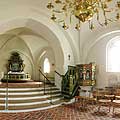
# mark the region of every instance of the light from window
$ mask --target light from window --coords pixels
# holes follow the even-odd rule
[[[106,58],[107,56],[107,61],[105,62],[107,62],[106,66],[107,64],[106,69],[107,67],[107,72],[120,72],[120,36],[118,36],[116,37],[111,40],[110,41],[107,46],[107,51]]]
[[[48,58],[45,58],[44,63],[44,73],[50,73],[50,64]]]

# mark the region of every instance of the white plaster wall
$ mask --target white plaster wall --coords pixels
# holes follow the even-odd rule
[[[109,25],[105,27],[99,27],[92,31],[91,30],[87,31],[81,30],[80,37],[80,41],[84,41],[81,43],[82,47],[81,45],[82,56],[82,60],[85,62],[87,55],[91,47],[93,47],[94,43],[95,45],[96,43],[97,42],[104,37],[110,35],[114,33],[118,33],[116,32],[120,29],[120,25],[118,21],[118,24],[117,22],[113,22],[115,23]]]
[[[11,0],[13,1],[3,0],[5,1],[0,1],[0,20],[1,18],[0,25],[0,34],[4,33],[9,30],[11,30],[15,28],[24,27],[30,28],[32,30],[36,33],[42,36],[45,40],[49,41],[49,46],[52,47],[53,51],[54,51],[55,63],[55,69],[62,74],[66,72],[67,70],[67,66],[70,65],[74,65],[74,64],[79,62],[79,45],[78,32],[76,32],[72,29],[67,31],[65,31],[58,26],[60,25],[58,25],[49,19],[50,14],[46,8],[47,2],[46,0],[34,0],[36,1],[30,0]],[[20,52],[26,54],[34,66],[32,67],[36,66],[36,57],[34,56],[38,56],[37,53],[41,48],[38,45],[36,41],[33,46],[32,41],[32,36],[29,42],[28,43],[28,39],[31,37],[26,36],[22,36],[24,41],[27,43],[26,47],[23,47],[20,42],[16,42],[13,44],[17,44],[15,48],[14,47],[11,43],[11,49],[8,48],[10,47],[3,49],[8,51],[14,49],[22,51]],[[69,53],[71,55],[71,59],[69,61],[68,58]],[[35,70],[33,70],[33,78],[35,78]],[[29,55],[26,49],[27,48],[29,48]],[[33,39],[37,41],[36,38],[33,38]],[[58,86],[61,86],[61,84],[58,84]],[[27,63],[27,58],[26,61]],[[36,45],[36,49],[35,47]]]
[[[49,43],[49,44],[53,49],[55,55],[55,59],[57,63],[56,66],[59,70],[60,68],[62,72],[66,72],[67,68],[68,65],[71,64],[75,64],[74,61],[73,51],[72,50],[69,42],[64,35],[62,31],[60,31],[60,29],[49,21],[49,20],[43,17],[42,18],[41,20],[38,16],[37,20],[39,18],[41,23],[36,22],[38,21],[32,20],[32,19],[28,21],[27,27],[31,29],[38,34],[40,34],[43,38],[50,42]],[[71,60],[69,62],[68,58],[68,54],[72,55],[71,56]],[[49,25],[49,29],[48,27]]]
[[[21,35],[21,38],[25,40],[23,41],[27,41],[26,42],[29,47],[29,49],[30,49],[33,56],[33,58],[35,61],[37,57],[38,57],[41,50],[42,49],[46,47],[48,47],[48,41],[47,41],[43,38],[39,36],[33,35]]]
[[[67,31],[66,33],[63,29],[61,30],[57,24],[53,22],[50,21],[49,16],[50,15],[47,10],[46,5],[47,1],[34,1],[34,2],[31,0],[28,2],[29,1],[20,0],[22,1],[14,0],[10,2],[6,1],[0,1],[1,3],[1,12],[2,16],[0,16],[1,20],[0,25],[1,27],[0,32],[3,33],[7,30],[9,30],[19,26],[19,27],[24,26],[26,26],[33,29],[34,31],[36,28],[37,33],[44,33],[43,36],[47,37],[47,39],[51,38],[52,42],[51,44],[53,44],[52,47],[54,48],[55,54],[55,58],[58,63],[56,67],[62,72],[66,72],[67,68],[67,65],[72,64],[72,65],[79,61],[79,51],[78,46],[79,46],[78,42],[79,42],[77,34],[79,34],[74,31],[70,30],[72,32]],[[28,19],[33,19],[45,25],[46,27],[41,26],[41,27],[37,24],[33,24],[33,22],[29,21],[28,23]],[[63,57],[58,49],[60,46],[63,50],[64,58]],[[58,50],[59,52],[59,56],[64,59],[64,64],[63,61],[60,59],[58,59],[57,54]],[[68,59],[68,54],[72,55],[71,56],[71,60],[69,62]],[[45,30],[47,29],[51,30],[53,34],[49,34],[51,33]],[[59,43],[55,44],[54,39],[58,40]],[[63,65],[59,64],[62,63]],[[22,20],[22,22],[19,21]],[[10,25],[9,23],[10,21]],[[39,30],[38,28],[39,26]],[[56,39],[55,37],[56,35]],[[53,37],[55,38],[52,38]]]
[[[87,63],[91,62],[95,62],[97,65],[97,69],[96,73],[97,79],[97,87],[101,87],[110,86],[108,85],[113,84],[117,82],[120,82],[120,73],[118,73],[106,72],[106,46],[109,41],[110,40],[116,36],[120,36],[120,31],[114,31],[112,32],[110,33],[112,34],[105,34],[96,40],[97,42],[92,46],[87,55],[86,60],[85,62]],[[111,82],[113,83],[110,83]]]
[[[64,55],[65,57],[65,65],[67,64],[68,66],[69,61],[67,61],[67,54],[69,51],[71,55],[71,59],[73,58],[70,63],[71,64],[75,64],[80,62],[80,59],[86,60],[82,57],[80,58],[80,56],[84,55],[84,44],[86,44],[87,42],[86,49],[90,46],[88,45],[92,42],[94,42],[91,39],[96,33],[101,32],[104,28],[100,30],[100,26],[96,26],[95,30],[98,30],[93,32],[92,33],[89,29],[88,31],[88,25],[85,25],[87,24],[81,26],[81,38],[79,42],[79,37],[78,32],[74,30],[74,27],[73,27],[68,30],[64,32],[64,30],[62,29],[57,29],[59,28],[57,24],[50,20],[49,18],[51,14],[50,13],[46,7],[48,0],[14,0],[10,1],[6,0],[1,0],[0,3],[0,20],[1,18],[0,25],[1,25],[4,23],[5,23],[3,26],[0,26],[1,27],[0,32],[5,30],[5,28],[10,29],[13,27],[18,26],[25,26],[27,23],[29,18],[30,19],[35,19],[39,21],[43,24],[47,26],[49,28],[54,32],[54,30],[56,34],[58,30],[59,31],[57,35],[61,41],[61,43],[59,44],[65,43],[69,48],[68,50],[64,49],[64,51],[66,51]],[[18,19],[19,22],[13,22],[11,25],[6,23],[15,19]],[[25,19],[23,23],[19,20],[21,19]],[[75,24],[75,22],[73,19],[72,24]],[[67,39],[68,43],[63,41]],[[65,68],[66,70],[66,66],[62,66]],[[81,46],[80,49],[77,47]],[[56,26],[58,27],[56,30]],[[61,45],[62,47],[63,49],[63,45]],[[91,42],[89,42],[90,40]],[[66,37],[63,37],[64,36]],[[80,55],[81,54],[83,55]]]
[[[60,75],[55,74],[55,81],[56,79],[55,84],[61,91],[61,86],[62,82],[61,84],[62,80],[62,77],[58,76]]]

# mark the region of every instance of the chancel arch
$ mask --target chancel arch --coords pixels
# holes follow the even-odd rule
[[[34,72],[33,61],[31,56],[31,52],[25,41],[21,38],[18,36],[14,34],[16,33],[12,34],[10,33],[12,30],[8,33],[2,34],[0,36],[1,47],[0,45],[0,51],[1,55],[0,60],[1,61],[0,64],[1,67],[0,72],[5,73],[7,73],[8,72],[6,68],[6,65],[12,52],[16,52],[20,53],[20,54],[24,60],[24,61],[27,66],[26,68],[25,66],[25,70],[26,74],[27,72],[31,74],[32,79],[34,79]]]
[[[40,20],[37,13],[36,15],[32,13],[31,16],[31,18],[27,19],[29,18],[18,19],[14,19],[10,18],[12,19],[6,22],[8,23],[4,23],[0,25],[3,30],[0,30],[2,33],[8,31],[12,29],[15,29],[21,27],[25,27],[32,30],[35,33],[42,36],[46,40],[50,42],[50,44],[54,50],[55,54],[55,58],[58,66],[58,68],[60,71],[62,67],[62,71],[60,72],[64,72],[66,68],[67,65],[70,64],[74,64],[74,58],[75,60],[70,44],[63,33],[61,31],[57,30],[54,31],[54,28],[59,29],[59,27],[52,23],[52,26],[50,22],[46,19],[48,18],[43,18],[47,20],[49,24],[46,24],[45,20],[41,19]],[[71,56],[71,60],[69,61],[68,62],[67,55],[70,54]],[[59,52],[59,56],[60,56],[58,60],[58,54]],[[64,63],[62,64],[61,65],[61,60]],[[34,17],[34,18],[32,17],[33,15]],[[4,25],[7,24],[7,26]],[[74,54],[76,54],[75,52]]]
[[[34,78],[33,72],[34,74],[33,69],[34,67],[32,61],[31,61],[29,56],[24,52],[21,51],[17,49],[13,49],[15,50],[9,50],[11,51],[3,52],[5,53],[1,55],[0,60],[1,61],[0,64],[0,74],[6,74],[11,71],[10,69],[9,71],[8,66],[10,58],[13,52],[14,54],[14,52],[18,53],[23,61],[24,66],[25,64],[23,72],[25,73],[29,73],[31,77],[31,79],[35,79]]]
[[[50,67],[50,71],[49,76],[50,76],[54,77],[55,65],[56,65],[55,56],[53,49],[49,47],[45,47],[47,48],[43,48],[41,51],[37,62],[37,67],[38,65],[36,73],[38,74],[37,70],[38,71],[39,68],[44,74],[44,62],[46,58],[49,60]],[[41,76],[40,76],[38,77],[43,77]],[[36,76],[38,76],[37,74]],[[38,78],[37,77],[37,79],[38,79]]]
[[[63,33],[59,28],[59,27],[52,23],[52,25],[45,17],[45,20],[41,19],[39,19],[39,17],[35,15],[35,17],[21,19],[12,19],[6,23],[7,25],[6,27],[4,22],[4,24],[1,24],[1,28],[5,28],[2,30],[0,30],[2,32],[10,31],[10,30],[18,28],[23,28],[21,27],[29,29],[27,33],[24,34],[24,30],[23,29],[23,33],[19,34],[18,36],[23,39],[26,43],[32,54],[31,53],[31,57],[32,57],[34,53],[33,52],[31,48],[30,49],[29,38],[28,40],[22,36],[27,35],[31,35],[39,37],[42,37],[46,42],[47,40],[49,44],[47,45],[52,48],[54,52],[55,64],[53,62],[54,68],[54,69],[58,71],[60,73],[64,75],[68,68],[68,65],[74,65],[75,63],[74,59],[76,59],[78,62],[77,58],[74,58],[74,54],[72,50],[71,46],[69,42]],[[36,80],[37,80],[39,76],[38,77],[38,73],[36,77],[37,64],[36,60],[38,60],[37,57],[33,57],[33,62],[34,66],[35,66],[33,71],[35,81]],[[68,59],[68,55],[70,55],[70,60]],[[46,20],[48,21],[47,25],[45,21]],[[37,45],[39,46],[40,42],[40,40]],[[61,81],[59,85],[56,86],[60,86],[61,83]],[[37,52],[39,53],[39,48]],[[16,30],[20,31],[18,29]],[[34,45],[34,40],[33,43]],[[57,79],[56,77],[55,79]],[[54,30],[55,29],[57,30]],[[13,31],[14,33],[14,30]]]
[[[19,53],[21,57],[24,61],[23,60],[23,64],[25,64],[24,71],[25,73],[29,73],[30,74],[32,79],[34,79],[34,64],[30,56],[26,53],[17,49],[14,49],[9,52],[10,55],[15,52]]]

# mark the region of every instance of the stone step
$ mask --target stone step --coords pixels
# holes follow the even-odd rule
[[[32,92],[37,91],[44,91],[44,88],[42,87],[40,88],[7,88],[9,89],[4,88],[0,88],[0,93],[5,92],[8,90],[8,92],[30,92],[34,91]],[[46,86],[45,91],[58,90],[60,90],[58,88],[54,87],[50,88],[52,87],[47,87]]]
[[[18,83],[8,83],[9,88],[7,88],[5,87],[6,83],[2,83],[2,85],[0,85],[0,111],[4,111],[2,112],[9,111],[7,112],[12,111],[12,112],[21,111],[30,111],[39,109],[45,109],[50,108],[57,105],[57,106],[61,104],[61,99],[63,99],[61,92],[55,85],[51,86],[52,85],[46,85],[45,91],[45,95],[44,92],[44,86],[43,84],[39,84],[36,82],[30,82],[28,83]],[[7,93],[5,92],[8,91]],[[52,105],[51,103],[52,101]]]
[[[0,82],[0,88],[7,88],[5,87],[12,88],[30,88],[28,87],[32,88],[36,88],[39,87],[37,88],[44,86],[43,82],[30,82],[16,83],[7,83],[9,84]],[[46,84],[46,86],[51,86],[48,84]]]
[[[8,98],[11,99],[22,99],[20,98],[24,99],[27,99],[28,97],[28,99],[32,97],[34,99],[35,97],[35,99],[39,97],[40,98],[46,98],[52,96],[50,95],[55,96],[62,94],[59,92],[55,92],[57,93],[51,93],[53,94],[48,93],[44,95],[45,94],[35,94],[31,95],[33,94],[29,95],[8,95]],[[2,99],[6,98],[6,95],[0,95],[0,99]]]
[[[32,102],[30,103],[34,102],[38,102],[38,101],[42,103],[44,100],[44,102],[52,99],[51,98],[53,99],[51,100],[57,99],[61,99],[62,97],[60,94],[59,96],[55,96],[46,98],[32,99],[26,100],[10,100],[7,102],[12,103],[28,103]]]
[[[27,111],[31,110],[32,111],[38,109],[45,109],[50,108],[55,105],[61,105],[63,101],[62,102],[62,97],[61,99],[59,98],[57,99],[48,100],[40,102],[27,103],[23,103],[19,104],[21,103],[17,104],[8,104],[7,110],[8,108],[9,111],[13,110],[14,112],[18,112],[15,110],[23,110],[21,111],[27,110]],[[0,110],[5,110],[6,109],[5,104],[0,104]]]
[[[51,96],[53,97],[50,96],[46,98],[31,99],[23,100],[21,99],[20,101],[19,99],[15,100],[9,100],[8,98],[8,106],[9,110],[20,110],[24,109],[22,110],[27,109],[25,110],[30,109],[42,108],[43,110],[42,106],[43,108],[45,104],[46,107],[50,107],[50,104],[48,103],[52,102],[50,101],[55,102],[59,101],[64,98],[59,94],[58,96]],[[6,104],[6,100],[0,100],[0,110],[5,110],[6,106],[5,108]]]
[[[8,95],[31,95],[44,94],[44,91],[34,91],[30,92],[32,91],[28,91],[26,92],[8,92]],[[61,91],[57,90],[54,90],[48,91],[49,90],[45,91],[46,94],[53,93],[57,93]],[[0,95],[6,95],[6,92],[0,92]]]
[[[25,101],[8,101],[8,105],[9,107],[12,106],[17,106],[15,107],[23,106],[36,105],[47,103],[49,103],[52,99],[53,102],[57,101],[61,99],[59,96],[58,98],[50,99],[41,99],[40,101],[36,100],[37,101],[33,100],[35,101],[28,101],[28,99],[25,103]],[[5,106],[5,104],[4,103],[0,103],[0,106]]]
[[[0,110],[5,110],[5,106],[0,106]]]
[[[27,103],[31,102],[42,101],[53,99],[60,98],[62,97],[60,94],[56,95],[56,94],[53,96],[48,96],[39,98],[41,97],[30,97],[32,98],[28,97],[24,98],[25,99],[21,98],[7,98],[9,99],[4,98],[0,98],[0,104],[3,103],[7,102],[5,101],[8,100],[8,103],[25,103],[29,102]]]
[[[9,99],[8,97],[8,105],[11,105],[9,106],[14,105],[12,106],[17,105],[19,106],[20,105],[24,105],[35,104],[39,104],[37,103],[41,104],[46,103],[52,100],[55,101],[55,100],[59,100],[63,98],[61,95],[57,95],[59,96],[54,96],[50,97],[52,96],[45,98],[40,98],[32,99],[34,98],[30,99],[25,99],[27,100],[21,99]],[[5,106],[6,102],[6,99],[2,99],[1,101],[0,99],[0,107],[3,106]]]
[[[31,111],[42,110],[51,108],[56,107],[62,105],[63,101],[64,100],[60,100],[56,101],[51,101],[48,103],[41,104],[37,105],[30,105],[26,107],[27,106],[17,106],[19,107],[14,106],[10,106],[7,111],[7,112],[26,112]],[[0,112],[4,112],[5,111],[6,113],[6,110],[2,109],[4,110],[1,110]]]

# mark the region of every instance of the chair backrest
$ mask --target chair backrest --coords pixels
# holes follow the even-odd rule
[[[120,96],[120,88],[117,88],[115,91],[115,95]]]
[[[97,100],[103,98],[104,98],[105,94],[105,90],[102,88],[96,88],[94,92],[93,90],[93,98],[94,96]]]

